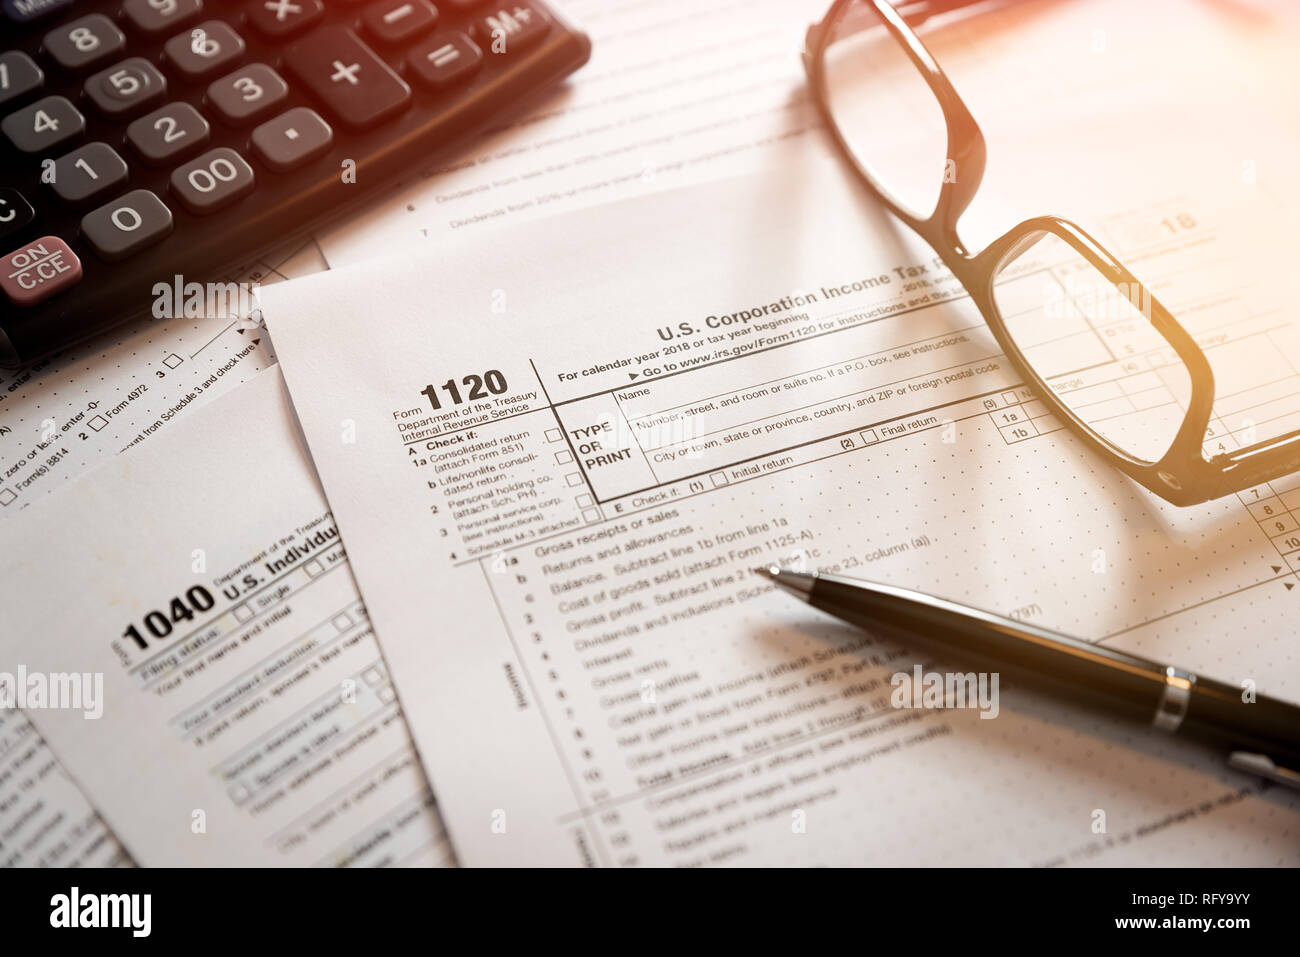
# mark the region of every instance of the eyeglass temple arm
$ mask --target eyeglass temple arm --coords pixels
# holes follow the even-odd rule
[[[1300,470],[1300,429],[1254,445],[1215,456],[1209,463],[1221,469],[1222,487],[1220,495],[1242,490]]]
[[[922,24],[931,17],[981,3],[987,0],[914,0],[914,2],[896,2],[892,5],[908,25],[914,28]]]

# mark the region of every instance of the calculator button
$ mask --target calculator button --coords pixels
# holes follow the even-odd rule
[[[44,236],[0,257],[0,287],[12,302],[21,307],[33,306],[74,285],[83,276],[80,260],[63,240],[55,236]]]
[[[410,88],[397,74],[350,30],[337,26],[326,26],[315,31],[308,37],[289,48],[285,55],[286,67],[323,102],[331,114],[346,126],[359,130],[368,128],[396,115],[406,108],[411,98]]]
[[[122,10],[128,21],[136,30],[149,35],[172,31],[197,18],[203,10],[202,0],[124,0]]]
[[[20,51],[8,51],[0,54],[0,105],[13,101],[37,89],[42,85],[44,77],[40,68],[28,55]]]
[[[408,68],[420,82],[436,90],[440,89],[467,78],[477,71],[482,61],[482,52],[467,35],[458,31],[441,31],[410,50],[407,55]]]
[[[54,163],[52,189],[64,201],[70,203],[81,203],[116,190],[126,182],[128,173],[126,163],[110,146],[101,142],[91,142],[60,158]]]
[[[127,128],[127,140],[139,156],[149,165],[163,166],[191,155],[208,142],[210,135],[210,127],[206,119],[190,104],[182,102],[168,104],[132,122]]]
[[[104,115],[111,117],[119,117],[146,109],[164,98],[167,91],[167,81],[153,64],[141,57],[133,57],[111,66],[87,79],[84,89],[87,96]]]
[[[170,177],[170,189],[190,212],[201,215],[212,213],[246,195],[253,190],[255,183],[253,170],[237,152],[227,147],[220,147],[206,153],[175,170]]]
[[[17,190],[10,187],[0,187],[0,238],[4,238],[17,232],[31,222],[35,216],[33,208]]]
[[[271,39],[282,39],[298,32],[313,24],[323,16],[324,8],[320,0],[255,0],[247,10],[247,16],[250,23],[258,32]]]
[[[120,52],[125,46],[125,37],[113,22],[101,14],[92,14],[64,24],[46,34],[43,40],[43,49],[58,65],[67,70],[79,70],[110,59]]]
[[[550,28],[549,22],[540,11],[526,3],[493,5],[474,18],[474,38],[493,55],[506,56],[526,50],[544,37]]]
[[[243,39],[223,21],[209,20],[168,40],[164,46],[164,54],[173,67],[188,81],[197,81],[230,67],[242,57],[245,47]]]
[[[314,111],[305,107],[297,107],[253,129],[251,136],[252,148],[260,161],[275,172],[286,172],[303,165],[324,153],[332,143],[333,135],[329,125]]]
[[[207,102],[227,124],[237,126],[247,125],[262,119],[279,106],[288,97],[288,86],[278,73],[265,64],[255,63],[243,67],[233,73],[213,82],[207,89]]]
[[[361,14],[361,21],[367,33],[378,42],[391,45],[401,44],[413,39],[426,32],[434,26],[438,18],[437,9],[425,0],[384,0],[366,7]]]
[[[3,9],[6,16],[14,22],[23,23],[29,22],[70,6],[73,0],[3,0]]]
[[[63,96],[48,96],[4,118],[0,127],[16,148],[25,153],[45,153],[80,137],[85,129],[85,117]]]
[[[173,226],[173,217],[167,206],[151,191],[138,188],[89,213],[82,219],[80,229],[82,236],[98,256],[108,261],[116,261],[132,255],[158,242],[171,233]]]

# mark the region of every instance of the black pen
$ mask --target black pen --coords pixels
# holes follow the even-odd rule
[[[918,639],[937,651],[1046,684],[1073,697],[1082,698],[1166,732],[1186,735],[1228,749],[1230,766],[1300,789],[1300,707],[1263,695],[1243,694],[1243,689],[1171,666],[915,591],[833,575],[790,571],[774,567],[753,569],[813,607],[865,629],[907,640]]]

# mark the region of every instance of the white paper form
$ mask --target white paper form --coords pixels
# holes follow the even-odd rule
[[[329,512],[298,439],[277,370],[268,370],[158,438],[105,464],[64,490],[26,509],[1,528],[0,597],[6,609],[6,629],[0,641],[0,670],[12,675],[103,674],[102,717],[86,718],[84,709],[29,707],[26,713],[138,863],[149,865],[425,865],[449,862],[450,852]],[[50,569],[75,588],[51,600]]]
[[[525,218],[764,169],[781,170],[798,183],[827,148],[800,60],[806,28],[824,16],[830,0],[565,0],[565,12],[593,38],[592,60],[532,111],[457,159],[395,190],[392,198],[320,237],[322,251],[335,267],[429,243],[441,247],[457,232],[482,225],[512,226]],[[1290,0],[1242,4],[1112,0],[1018,0],[1003,5],[985,4],[928,23],[922,34],[985,130],[990,150],[985,192],[999,205],[988,230],[971,228],[971,237],[989,239],[1020,218],[1052,212],[1076,217],[1088,210],[1063,208],[1062,181],[1077,189],[1147,169],[1156,172],[1199,165],[1225,186],[1263,187],[1290,179],[1293,153],[1279,153],[1258,143],[1285,124],[1294,136],[1296,15]],[[886,144],[896,144],[926,112],[902,96],[874,116],[871,130]]]
[[[155,436],[206,400],[240,383],[273,360],[256,321],[196,318],[160,322],[151,318],[132,323],[121,330],[18,371],[0,371],[0,522],[112,455]],[[68,779],[21,710],[7,710],[0,717],[0,864],[69,863],[117,863],[126,859],[93,810]],[[273,253],[266,260],[233,270],[228,278],[251,286],[326,268],[314,241]]]
[[[830,176],[782,190],[769,178],[685,190],[525,226],[433,255],[350,268],[264,291],[261,305],[306,435],[462,863],[1268,863],[1300,862],[1300,799],[1233,772],[1194,745],[1005,689],[996,721],[965,711],[899,711],[889,706],[890,677],[924,659],[829,621],[771,590],[748,569],[768,562],[800,563],[934,592],[1234,681],[1253,679],[1261,692],[1300,700],[1293,649],[1299,563],[1257,504],[1291,515],[1300,476],[1189,510],[1167,506],[1094,458],[1017,381],[971,304],[921,246],[894,242],[867,200]],[[1145,261],[1142,274],[1178,303],[1184,287],[1204,298],[1184,318],[1219,361],[1220,386],[1240,407],[1288,399],[1294,421],[1300,376],[1266,384],[1256,370],[1296,361],[1295,335],[1274,313],[1256,352],[1232,351],[1260,332],[1259,305],[1212,213],[1193,238],[1172,245],[1158,235],[1164,200],[1116,206],[1116,253]]]
[[[421,241],[442,245],[455,229],[508,222],[698,181],[799,161],[801,140],[820,125],[805,89],[799,55],[804,28],[826,10],[825,0],[564,0],[564,13],[593,39],[592,60],[532,110],[452,161],[395,190],[392,198],[320,237],[322,249],[333,266],[410,248]]]

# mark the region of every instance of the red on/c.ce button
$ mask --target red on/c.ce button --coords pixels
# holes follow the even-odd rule
[[[0,287],[13,303],[22,307],[32,306],[70,287],[80,280],[82,273],[81,261],[63,240],[54,236],[45,236],[5,255],[0,260]]]

